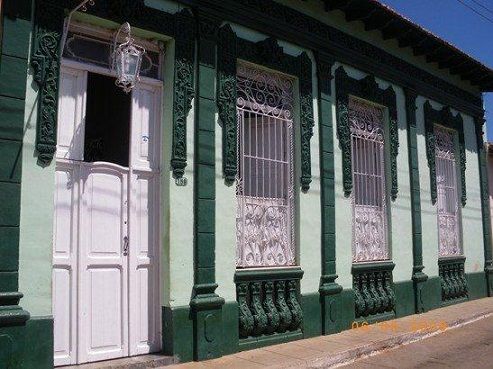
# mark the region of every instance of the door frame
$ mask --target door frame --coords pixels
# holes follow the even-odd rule
[[[161,350],[163,343],[163,335],[160,309],[164,293],[163,289],[164,285],[162,270],[163,250],[163,208],[162,204],[163,192],[162,172],[163,168],[163,117],[164,105],[163,82],[164,81],[142,76],[136,86],[143,85],[151,88],[157,92],[155,111],[156,137],[157,137],[154,158],[157,164],[147,172],[154,173],[156,182],[156,192],[150,201],[155,201],[157,205],[157,219],[152,221],[158,226],[155,234],[156,240],[153,267],[156,268],[153,288],[155,294],[156,314],[154,323],[157,325],[155,333],[157,335],[154,352]],[[80,236],[77,234],[74,253],[75,261],[73,286],[75,287],[76,305],[73,309],[76,315],[71,337],[75,340],[72,349],[74,357],[70,363],[66,362],[56,365],[79,364],[81,356],[81,348],[79,316],[80,312],[78,305],[80,280],[79,273],[81,257]],[[60,65],[61,69],[65,68],[108,76],[116,77],[116,73],[104,67],[62,58]],[[133,353],[130,344],[130,321],[129,316],[131,308],[130,299],[130,278],[127,274],[127,324],[126,337],[128,357],[139,355],[140,353]],[[132,162],[132,139],[130,138],[127,193],[131,189],[131,176],[134,172]],[[61,158],[55,158],[57,167],[67,168],[73,160]],[[132,138],[133,122],[133,91],[132,93],[132,102],[130,134]],[[127,271],[130,267],[131,262],[130,257],[127,261]],[[144,171],[137,167],[135,171],[137,173]],[[52,267],[58,264],[52,260]],[[81,170],[79,165],[77,171]],[[78,197],[77,202],[81,201]]]

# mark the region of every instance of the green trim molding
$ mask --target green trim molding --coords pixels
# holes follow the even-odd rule
[[[301,172],[300,185],[303,192],[309,191],[311,180],[311,165],[310,142],[313,135],[314,120],[313,116],[312,63],[305,51],[296,57],[286,54],[283,49],[274,38],[270,37],[261,41],[253,42],[237,37],[229,25],[224,25],[220,31],[220,43],[222,50],[218,52],[217,104],[220,120],[223,130],[223,174],[226,184],[232,184],[237,174],[237,126],[236,97],[237,93],[236,80],[236,60],[240,59],[258,65],[266,67],[297,77],[299,82],[301,163]]]
[[[414,89],[408,88],[404,88],[405,98],[406,115],[407,127],[408,153],[410,173],[411,212],[412,220],[413,261],[413,272],[412,276],[414,291],[415,313],[421,313],[425,311],[425,307],[422,298],[423,290],[423,283],[427,281],[428,276],[423,272],[422,239],[421,204],[418,147],[417,143],[416,106],[417,93]]]
[[[397,159],[399,143],[398,132],[397,109],[396,95],[392,85],[385,89],[379,87],[374,76],[368,75],[360,80],[350,77],[346,72],[342,65],[335,71],[336,91],[337,127],[338,137],[342,154],[343,181],[344,195],[349,198],[353,188],[351,148],[351,135],[349,117],[349,97],[352,96],[358,97],[383,106],[388,110],[388,116],[389,120],[388,133],[390,152],[391,194],[392,201],[396,199],[398,191],[397,168]]]
[[[456,131],[458,135],[459,163],[461,183],[461,202],[462,206],[466,205],[467,198],[465,173],[466,167],[466,160],[464,134],[463,121],[460,113],[453,117],[450,107],[444,107],[440,110],[434,109],[428,99],[424,105],[424,115],[427,159],[430,172],[430,188],[432,205],[436,203],[437,197],[436,167],[435,148],[436,143],[435,130],[435,124],[439,124]]]
[[[483,241],[485,264],[484,269],[486,279],[487,291],[487,296],[493,296],[493,256],[491,230],[491,212],[489,198],[489,187],[488,180],[486,151],[483,136],[483,125],[485,121],[483,115],[475,118],[476,137],[478,156],[478,160],[480,179],[481,201]]]
[[[322,306],[322,333],[327,334],[335,332],[339,329],[334,311],[337,307],[337,295],[342,292],[342,287],[334,281],[339,277],[336,273],[335,200],[334,157],[332,109],[331,83],[333,78],[332,69],[334,62],[333,57],[325,54],[318,54],[316,58],[317,64],[318,92],[320,151],[321,191],[322,242],[321,257],[322,272],[319,289],[320,299]]]
[[[215,14],[226,22],[235,23],[292,43],[304,48],[334,55],[338,61],[375,75],[392,83],[402,86],[417,85],[420,95],[439,101],[452,106],[472,116],[478,115],[482,110],[482,103],[480,93],[475,94],[464,90],[370,43],[362,40],[299,11],[272,0],[238,0],[234,1],[214,0],[177,0],[182,4]]]
[[[0,367],[10,369],[53,369],[53,352],[54,348],[53,337],[53,319],[50,317],[33,317],[24,324],[20,325],[2,327],[0,324]]]

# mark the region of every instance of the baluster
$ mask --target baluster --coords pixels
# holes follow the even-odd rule
[[[468,291],[467,282],[464,271],[464,265],[465,264],[461,263],[459,265],[459,273],[463,288],[463,297],[468,297]]]
[[[385,312],[390,304],[390,299],[387,295],[385,291],[383,286],[384,282],[384,276],[382,272],[378,272],[377,275],[377,292],[378,290],[380,297],[381,295],[381,306],[379,312],[381,313]]]
[[[355,308],[356,318],[357,318],[361,317],[364,313],[365,309],[365,302],[361,292],[361,279],[359,274],[354,275],[353,284],[353,289],[355,296]]]
[[[285,294],[285,281],[277,281],[275,284],[276,291],[276,295],[275,304],[280,316],[280,321],[278,331],[280,333],[285,332],[290,325],[292,320],[292,315],[286,303]]]
[[[241,338],[245,338],[250,335],[254,327],[254,319],[249,307],[247,299],[248,293],[248,283],[241,283],[237,285],[237,296],[239,308],[239,333]]]
[[[267,317],[263,309],[261,299],[261,282],[255,282],[251,284],[252,301],[251,299],[251,308],[254,320],[254,324],[253,335],[258,336],[262,334],[265,330],[267,326]]]
[[[394,309],[395,305],[395,297],[392,286],[391,277],[391,272],[385,270],[384,274],[385,278],[385,282],[384,287],[386,292],[389,297],[389,304],[387,310],[387,311],[391,311]]]
[[[362,293],[365,303],[365,310],[364,315],[366,316],[372,314],[373,314],[374,308],[374,302],[368,288],[368,277],[366,273],[362,273],[361,275],[361,279]]]
[[[276,308],[274,301],[274,283],[271,281],[269,281],[264,283],[264,290],[265,296],[263,306],[268,320],[268,324],[265,333],[270,334],[275,332],[279,327],[280,321],[280,317],[279,313]]]
[[[292,316],[292,320],[290,326],[291,329],[294,330],[298,329],[301,325],[303,318],[302,310],[297,298],[297,284],[295,280],[288,281],[288,295],[287,304],[291,312]]]
[[[381,307],[382,307],[382,302],[378,293],[376,287],[375,273],[371,272],[370,272],[368,278],[369,276],[369,291],[373,301],[374,306],[373,310],[373,314],[375,314],[379,312]]]

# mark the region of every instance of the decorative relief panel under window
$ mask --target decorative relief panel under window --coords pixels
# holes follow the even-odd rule
[[[353,262],[363,262],[389,259],[387,240],[387,222],[386,201],[385,168],[384,122],[385,112],[383,108],[370,104],[358,99],[350,98],[348,111],[351,136],[352,175],[354,188],[352,193],[353,209]]]
[[[457,176],[457,168],[455,151],[454,132],[450,130],[435,125],[435,135],[436,139],[435,143],[437,195],[438,228],[439,232],[439,256],[444,257],[462,255],[460,244],[460,212],[458,199]]]
[[[279,74],[265,71],[239,62],[237,73],[237,87],[238,91],[237,106],[238,132],[238,163],[239,171],[237,179],[237,250],[236,263],[237,267],[255,267],[286,266],[295,264],[295,252],[293,238],[294,197],[293,172],[293,80]]]

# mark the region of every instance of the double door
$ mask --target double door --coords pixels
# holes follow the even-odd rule
[[[81,66],[74,68],[64,66],[61,72],[55,188],[54,242],[53,251],[53,300],[55,365],[68,365],[148,353],[160,350],[161,336],[159,287],[159,211],[160,207],[159,190],[160,84],[156,83],[141,83],[132,91],[131,96],[111,100],[108,94],[120,93],[108,84],[111,79],[91,74]],[[106,112],[108,117],[94,121],[92,115]],[[91,130],[101,135],[101,140],[87,133]],[[98,99],[91,96],[99,88]],[[110,132],[120,127],[123,132]],[[108,119],[117,121],[109,124]]]

